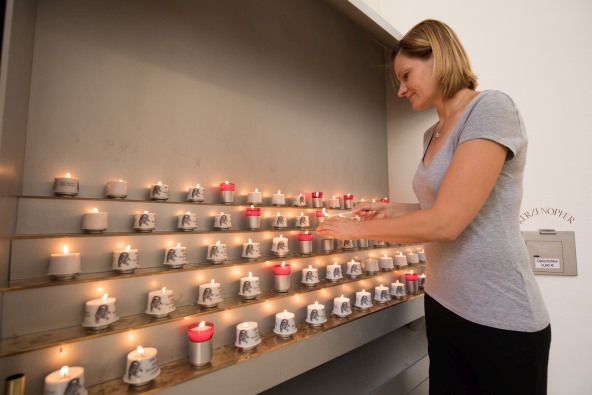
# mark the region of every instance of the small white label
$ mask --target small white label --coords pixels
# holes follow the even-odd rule
[[[535,267],[538,269],[560,269],[561,267],[560,259],[556,258],[535,258]]]

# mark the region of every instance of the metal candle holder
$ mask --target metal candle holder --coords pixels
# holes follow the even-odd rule
[[[195,342],[189,341],[189,360],[192,365],[198,367],[203,366],[207,364],[211,361],[213,353],[213,340],[211,337],[209,340],[201,342]]]

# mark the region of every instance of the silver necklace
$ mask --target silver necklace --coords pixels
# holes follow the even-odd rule
[[[450,118],[457,112],[465,97],[468,94],[469,90],[467,90],[463,95],[448,117],[445,119],[440,130],[435,130],[435,134],[434,136],[437,140],[440,136],[440,133],[444,128],[449,118]]]

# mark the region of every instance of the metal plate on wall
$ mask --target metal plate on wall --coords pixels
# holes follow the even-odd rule
[[[522,231],[523,236],[529,253],[532,270],[536,274],[577,276],[577,264],[575,244],[575,233],[572,231],[557,231],[550,229],[542,229],[538,231]]]

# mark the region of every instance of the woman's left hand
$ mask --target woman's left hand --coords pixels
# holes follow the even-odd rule
[[[341,240],[352,240],[360,238],[359,233],[361,222],[355,220],[343,218],[337,216],[332,218],[324,220],[317,228],[316,231],[318,235],[332,237]]]

